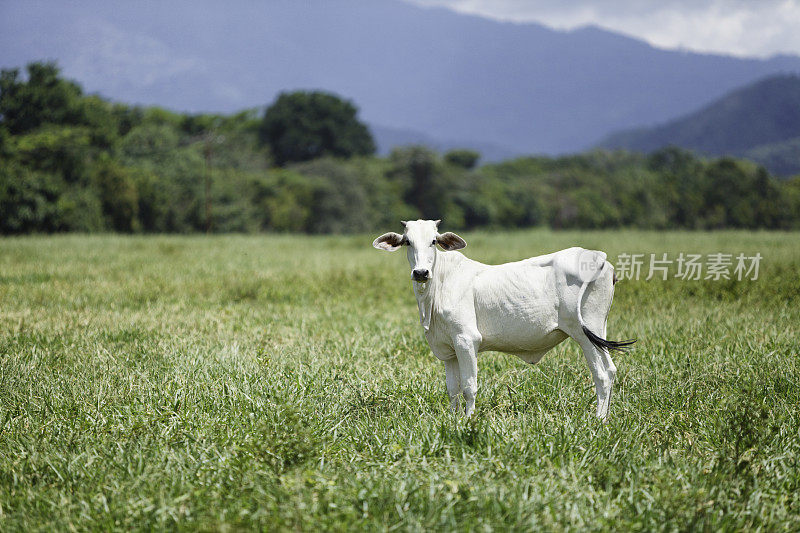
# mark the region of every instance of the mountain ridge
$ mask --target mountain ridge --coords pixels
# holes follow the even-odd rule
[[[764,165],[772,172],[782,175],[800,173],[800,90],[800,75],[774,75],[737,89],[695,111],[651,128],[639,128],[618,132],[609,136],[600,143],[599,147],[649,152],[671,144],[706,155],[731,155],[749,158]]]
[[[590,26],[563,32],[538,24],[501,22],[433,7],[423,7],[395,0],[316,0],[300,4],[277,0],[266,5],[245,3],[221,6],[211,2],[142,2],[111,5],[95,0],[70,5],[33,1],[22,3],[6,2],[0,8],[0,67],[19,67],[32,60],[57,59],[67,77],[74,78],[88,90],[116,101],[161,106],[188,112],[229,112],[269,104],[279,92],[296,89],[324,89],[356,102],[366,122],[394,129],[415,131],[437,141],[456,138],[468,143],[496,146],[514,153],[556,154],[578,151],[592,146],[612,131],[661,122],[709,102],[733,88],[777,72],[800,72],[800,57],[780,56],[765,60],[659,49],[632,37]]]

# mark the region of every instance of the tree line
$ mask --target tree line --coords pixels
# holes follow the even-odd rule
[[[324,233],[366,232],[395,225],[400,219],[442,218],[450,229],[527,227],[541,225],[557,228],[603,228],[614,227],[712,229],[717,228],[800,228],[800,177],[777,181],[762,168],[747,161],[728,158],[703,159],[673,147],[647,155],[624,152],[595,151],[564,157],[526,157],[495,164],[478,165],[480,155],[469,150],[455,150],[442,155],[420,146],[399,147],[386,157],[375,157],[375,145],[367,127],[358,120],[354,104],[323,92],[283,93],[264,111],[253,110],[231,115],[177,113],[154,107],[129,106],[84,93],[79,85],[62,77],[55,63],[30,63],[24,71],[9,69],[0,72],[0,234],[51,232],[291,232]]]

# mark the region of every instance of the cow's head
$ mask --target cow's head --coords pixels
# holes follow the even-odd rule
[[[416,221],[402,222],[405,227],[403,235],[393,232],[385,233],[373,241],[373,246],[379,250],[390,251],[395,251],[402,246],[408,246],[407,257],[412,270],[411,275],[414,281],[424,283],[431,278],[436,258],[436,243],[445,251],[457,250],[466,247],[466,242],[453,232],[438,233],[438,225],[441,220],[418,220]]]

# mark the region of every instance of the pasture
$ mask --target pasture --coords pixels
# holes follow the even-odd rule
[[[605,250],[612,261],[621,253],[762,253],[758,281],[629,280],[618,283],[608,328],[610,339],[639,338],[634,351],[614,357],[619,371],[607,426],[594,417],[595,396],[589,371],[575,342],[565,341],[534,367],[506,354],[481,353],[476,417],[458,421],[449,412],[442,364],[432,356],[422,337],[404,253],[383,254],[370,247],[373,237],[395,228],[379,228],[371,235],[332,237],[278,236],[63,236],[0,239],[0,529],[5,531],[198,529],[339,530],[687,530],[800,530],[800,234],[763,232],[661,233],[640,231],[464,233],[467,256],[490,263],[514,260],[575,245]]]

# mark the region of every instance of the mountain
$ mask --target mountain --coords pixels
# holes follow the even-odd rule
[[[757,162],[762,165],[775,175],[781,177],[796,175],[800,174],[800,136],[786,141],[765,145],[755,147],[743,153],[742,156]]]
[[[88,0],[77,2],[5,0],[0,3],[0,67],[19,67],[33,60],[56,59],[67,77],[75,79],[87,89],[117,101],[162,106],[187,112],[230,112],[269,104],[280,91],[302,88],[330,90],[352,100],[361,108],[361,119],[393,129],[415,131],[441,143],[448,139],[498,147],[513,153],[565,153],[590,147],[612,131],[662,122],[713,101],[733,88],[779,72],[800,72],[800,56],[778,56],[763,60],[657,49],[643,42],[594,27],[561,32],[538,24],[513,24],[460,14],[443,8],[427,8],[397,0],[272,0],[268,2],[190,0],[119,2]]]
[[[611,135],[600,144],[606,148],[623,148],[631,150],[648,152],[669,145],[673,145],[710,155],[733,155],[747,157],[765,165],[771,172],[781,175],[800,173],[800,77],[793,75],[781,75],[770,77],[736,90],[697,111],[656,127],[630,130]]]

